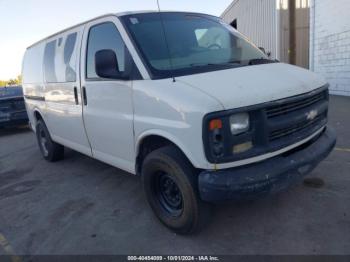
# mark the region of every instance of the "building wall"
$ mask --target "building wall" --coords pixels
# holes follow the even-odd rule
[[[234,0],[230,6],[225,11],[222,16],[225,22],[231,24],[237,18],[237,30],[246,36],[255,44],[259,47],[264,47],[267,52],[271,52],[271,58],[278,58],[277,42],[276,25],[276,0]]]
[[[325,77],[330,84],[330,90],[332,94],[343,95],[350,96],[350,18],[349,14],[350,6],[350,0],[296,0],[297,58],[297,65],[307,67]],[[249,38],[255,44],[264,48],[272,53],[272,58],[277,58],[284,62],[288,62],[289,47],[288,8],[288,0],[233,0],[232,4],[226,9],[222,16],[227,23],[231,23],[236,18],[238,30]],[[310,23],[306,23],[310,15]]]
[[[311,29],[310,32],[310,62],[312,70],[324,76],[330,84],[330,90],[332,94],[343,95],[350,96],[350,16],[349,12],[350,8],[350,0],[312,0],[310,15],[311,13],[310,22]]]
[[[289,64],[290,49],[289,38],[290,31],[289,26],[289,11],[288,0],[234,0],[231,4],[225,11],[222,16],[225,22],[232,23],[237,18],[237,29],[246,36],[259,47],[264,47],[267,52],[271,52],[271,58],[279,60]],[[309,69],[309,0],[296,0],[295,21],[295,29],[296,34],[295,53],[296,54],[295,61],[296,65]]]
[[[309,0],[296,0],[295,11],[295,24],[294,28],[295,32],[295,64],[308,69],[309,67],[309,35],[310,31],[309,22],[310,21],[309,14]],[[278,2],[277,11],[279,27],[279,34],[280,52],[279,60],[286,63],[290,63],[289,59],[290,45],[290,23],[289,19],[290,17],[290,9],[288,4],[289,0],[277,0]]]

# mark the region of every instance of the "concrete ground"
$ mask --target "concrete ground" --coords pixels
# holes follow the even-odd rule
[[[67,151],[65,160],[54,164],[48,163],[41,157],[33,133],[25,129],[0,131],[0,254],[12,253],[23,254],[204,254],[350,254],[350,117],[350,98],[331,97],[330,124],[336,128],[339,136],[337,148],[310,176],[323,178],[325,186],[321,188],[309,188],[302,184],[278,195],[252,202],[236,204],[227,204],[216,207],[211,223],[198,235],[185,237],[174,234],[161,225],[152,213],[145,199],[141,186],[140,179],[95,160],[72,151]]]

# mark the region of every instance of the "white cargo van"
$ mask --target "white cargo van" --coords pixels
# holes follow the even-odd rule
[[[141,177],[149,203],[160,221],[173,230],[180,233],[187,233],[195,231],[206,216],[209,202],[253,198],[280,191],[297,182],[330,153],[335,145],[336,135],[327,125],[328,102],[329,98],[327,83],[314,74],[304,69],[270,60],[266,55],[236,31],[216,17],[203,14],[176,12],[138,12],[106,15],[67,29],[38,42],[27,49],[23,64],[23,83],[26,105],[32,127],[36,134],[41,153],[47,161],[62,160],[65,146]]]

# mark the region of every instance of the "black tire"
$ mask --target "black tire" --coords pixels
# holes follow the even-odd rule
[[[210,214],[210,205],[200,200],[198,192],[198,173],[180,150],[173,146],[167,146],[151,152],[145,159],[142,168],[142,179],[145,193],[151,207],[158,218],[163,224],[175,232],[181,234],[188,234],[198,232],[209,218]]]
[[[45,159],[50,162],[55,162],[63,159],[64,157],[64,148],[62,145],[58,144],[52,140],[49,132],[43,120],[38,120],[36,126],[36,134],[39,147],[42,154],[44,158]]]

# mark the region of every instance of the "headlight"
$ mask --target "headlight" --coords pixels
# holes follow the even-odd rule
[[[247,113],[237,113],[239,114],[232,115],[230,118],[230,125],[231,133],[234,135],[238,135],[248,131],[250,127],[250,123],[249,114]]]
[[[246,112],[242,113],[219,112],[215,112],[204,117],[203,134],[204,147],[206,156],[210,163],[224,163],[232,161],[234,159],[240,159],[243,155],[254,147],[254,139],[252,130],[255,130],[254,125],[255,121],[250,122],[250,118],[254,119],[254,114]]]

